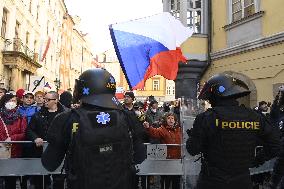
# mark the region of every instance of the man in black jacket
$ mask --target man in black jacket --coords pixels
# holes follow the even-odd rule
[[[32,117],[27,129],[26,133],[28,141],[29,140],[34,141],[35,145],[31,146],[32,149],[29,152],[29,157],[36,158],[40,158],[42,154],[43,150],[43,142],[46,141],[47,137],[47,132],[49,128],[51,123],[55,117],[57,115],[65,110],[63,106],[59,103],[58,104],[59,98],[59,97],[58,93],[54,91],[50,91],[45,95],[44,100],[44,107],[41,108],[39,112],[35,113]],[[63,188],[63,180],[58,177],[59,176],[54,176],[54,184],[53,188]],[[40,178],[36,178],[36,176],[33,176],[32,182],[35,186],[37,188],[42,188],[42,179]],[[48,182],[45,183],[48,184]]]
[[[263,116],[250,109],[243,106],[239,106],[236,99],[248,95],[250,92],[246,84],[242,81],[229,75],[223,74],[218,74],[209,79],[200,93],[199,99],[209,100],[212,108],[203,113],[197,115],[192,129],[188,131],[189,138],[186,145],[188,152],[192,155],[202,154],[202,164],[197,187],[199,189],[209,189],[213,188],[224,189],[252,189],[252,184],[250,178],[249,168],[261,164],[266,160],[268,160],[276,156],[280,148],[279,141],[279,130],[271,125]],[[255,148],[261,143],[264,149],[258,153],[255,158]]]
[[[59,167],[65,156],[65,171],[67,175],[68,187],[72,189],[88,189],[92,188],[105,189],[133,189],[133,179],[135,175],[135,163],[141,163],[143,159],[138,162],[134,162],[135,150],[135,143],[139,142],[140,132],[142,128],[133,127],[134,124],[127,112],[123,111],[121,105],[115,97],[116,83],[114,78],[110,73],[103,69],[91,69],[82,73],[76,82],[73,96],[75,100],[80,100],[81,104],[80,108],[61,114],[55,118],[48,132],[47,140],[49,144],[42,157],[42,163],[45,168],[50,171],[54,170]]]
[[[42,152],[43,142],[46,138],[47,132],[50,125],[55,116],[65,110],[62,105],[58,103],[59,97],[57,92],[51,91],[45,95],[44,102],[45,102],[44,107],[41,108],[41,110],[32,116],[31,120],[26,132],[27,134],[27,138],[30,140],[35,142],[35,150],[33,155],[32,153],[32,157],[37,157],[37,158],[41,157]]]

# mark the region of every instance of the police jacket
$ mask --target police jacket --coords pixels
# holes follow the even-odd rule
[[[238,106],[238,102],[234,100],[223,100],[222,102],[218,102],[212,109],[198,115],[195,120],[193,127],[189,133],[189,138],[186,144],[187,151],[192,155],[196,155],[202,153],[204,157],[202,164],[199,183],[201,188],[209,188],[213,186],[220,188],[250,188],[251,184],[249,176],[249,168],[254,166],[255,156],[255,147],[261,143],[264,145],[264,154],[261,155],[263,156],[256,158],[262,162],[276,156],[279,150],[279,131],[270,125],[265,118],[254,111],[243,106]]]
[[[281,150],[279,156],[278,156],[274,165],[271,181],[272,184],[271,189],[276,189],[281,179],[284,175],[284,138],[282,138],[281,141]],[[281,187],[279,188],[284,188],[284,183],[282,182],[280,183]]]
[[[42,157],[42,163],[45,168],[50,171],[54,171],[61,163],[66,155],[65,165],[68,183],[75,189],[95,188],[106,189],[118,189],[120,188],[131,189],[131,177],[135,174],[133,158],[133,152],[136,153],[135,144],[132,145],[131,139],[137,142],[143,131],[136,127],[130,128],[133,124],[125,112],[121,110],[116,110],[83,104],[80,108],[65,112],[56,117],[52,123],[48,132],[47,139],[49,144]],[[131,137],[129,132],[131,130]]]

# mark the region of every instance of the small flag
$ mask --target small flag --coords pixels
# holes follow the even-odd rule
[[[180,47],[180,45],[192,35],[193,30],[183,26],[181,22],[167,12],[148,17],[131,21],[110,25],[110,32],[112,40],[116,53],[129,85],[133,89],[144,89],[144,84],[147,79],[156,75],[161,75],[167,79],[174,80],[177,74],[179,62],[186,62],[186,60],[183,56]]]
[[[43,61],[46,57],[50,44],[51,40],[51,39],[49,36],[47,43],[47,44],[44,51],[41,61],[42,63]]]
[[[42,53],[44,41],[42,38],[40,42],[39,56],[39,60],[37,61],[41,61],[42,59]]]
[[[48,88],[51,89],[51,87],[47,81],[46,84],[43,86]]]

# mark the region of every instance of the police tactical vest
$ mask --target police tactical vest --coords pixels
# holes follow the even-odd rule
[[[255,148],[258,144],[258,136],[262,129],[261,121],[260,116],[253,111],[244,107],[236,106],[230,107],[216,107],[212,109],[214,120],[212,120],[211,126],[216,136],[215,140],[218,145],[215,149],[210,150],[211,157],[208,158],[214,159],[213,162],[217,164],[217,166],[226,172],[231,175],[237,175],[243,173],[248,172],[248,168],[252,167],[253,162],[255,157]],[[219,160],[216,160],[216,156],[220,158]]]
[[[80,109],[76,110],[80,118],[79,123],[73,123],[72,128],[73,137],[72,138],[72,156],[69,161],[72,166],[70,181],[73,186],[72,188],[89,189],[130,189],[131,181],[131,177],[133,174],[132,145],[131,136],[125,115],[122,111],[117,110],[95,111],[90,111]]]

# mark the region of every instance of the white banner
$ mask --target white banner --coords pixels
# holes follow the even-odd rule
[[[27,90],[35,92],[40,90],[43,91],[45,83],[45,81],[44,76],[30,76],[30,82],[29,89]]]

